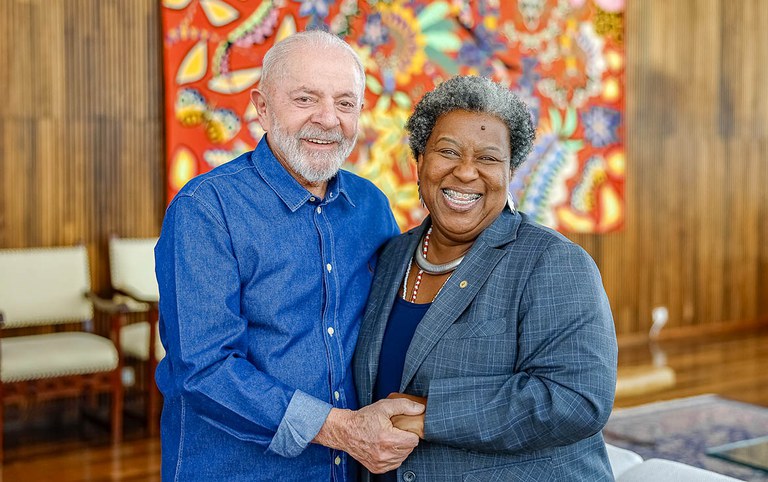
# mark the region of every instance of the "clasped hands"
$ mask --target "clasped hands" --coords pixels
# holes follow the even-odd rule
[[[425,398],[399,393],[393,393],[387,398],[357,410],[332,409],[320,431],[313,442],[332,448],[344,451],[364,465],[370,472],[378,474],[387,472],[398,468],[414,449],[423,435],[426,404]]]
[[[394,427],[401,430],[411,432],[417,435],[420,439],[424,439],[424,429],[425,411],[416,415],[400,414],[392,416],[391,421]],[[408,394],[395,392],[390,394],[387,398],[392,399],[404,398],[421,404],[426,407],[427,402],[426,398]]]

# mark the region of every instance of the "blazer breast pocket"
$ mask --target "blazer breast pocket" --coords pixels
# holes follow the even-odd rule
[[[501,334],[507,332],[507,317],[502,318],[480,319],[470,320],[453,324],[446,330],[442,336],[443,339],[454,339],[469,338],[486,337]]]
[[[483,320],[478,319],[453,324],[443,333],[430,356],[435,362],[433,377],[491,376],[511,373],[516,357],[516,330],[508,325],[507,318],[492,318]],[[460,363],[456,363],[457,360],[464,360]]]
[[[554,480],[554,475],[551,460],[546,458],[515,463],[507,465],[475,470],[463,474],[462,478],[463,482],[505,482],[509,481],[524,482],[534,482]]]

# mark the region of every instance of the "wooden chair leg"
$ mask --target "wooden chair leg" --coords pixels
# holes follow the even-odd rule
[[[1,378],[0,380],[0,482],[2,481],[2,467],[4,460],[4,421],[5,389]],[[4,328],[5,322],[4,317],[4,313],[0,311],[0,329]],[[0,343],[0,365],[2,362],[2,346]]]
[[[154,379],[150,379],[148,382],[147,393],[147,407],[146,411],[147,417],[147,431],[150,436],[156,436],[159,431],[159,408],[160,394],[158,388],[154,383]]]
[[[110,337],[118,351],[118,363],[112,375],[111,385],[111,415],[110,413],[111,426],[112,444],[117,445],[122,441],[123,437],[124,387],[122,379],[122,375],[124,364],[123,356],[121,352],[120,335],[121,327],[125,325],[125,321],[126,315],[122,312],[112,314],[110,318],[111,325],[110,332]]]
[[[123,420],[124,398],[124,389],[122,383],[122,379],[121,374],[122,370],[120,366],[115,372],[112,383],[113,385],[111,396],[111,412],[110,416],[111,422],[111,438],[113,445],[119,444],[123,438]]]
[[[149,354],[147,364],[147,370],[145,378],[145,397],[146,404],[145,411],[147,427],[147,431],[150,436],[154,436],[158,434],[159,430],[159,411],[160,393],[155,381],[155,373],[158,363],[156,355],[158,312],[156,304],[149,312]]]
[[[2,467],[4,460],[4,436],[3,438],[4,430],[4,398],[3,385],[0,380],[0,467]]]

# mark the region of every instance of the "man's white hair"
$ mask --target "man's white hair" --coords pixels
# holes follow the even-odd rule
[[[269,91],[273,87],[280,84],[285,73],[281,66],[296,50],[309,47],[314,53],[325,50],[338,49],[347,52],[354,61],[359,75],[360,102],[363,100],[365,85],[365,70],[359,57],[351,46],[337,36],[321,30],[310,30],[296,33],[275,44],[265,55],[263,59],[260,85],[261,89]]]

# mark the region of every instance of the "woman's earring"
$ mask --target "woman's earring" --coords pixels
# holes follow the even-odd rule
[[[507,199],[507,204],[512,214],[516,214],[516,209],[514,201],[512,196],[510,192],[508,192]]]
[[[417,180],[417,188],[419,200],[423,208],[426,209],[426,206],[424,202],[420,188],[420,181]]]

